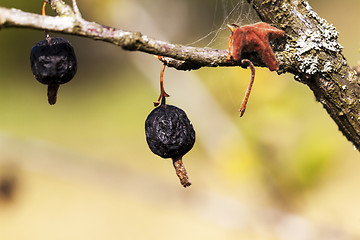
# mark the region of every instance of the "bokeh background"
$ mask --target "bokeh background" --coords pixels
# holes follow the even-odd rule
[[[170,160],[161,159],[151,153],[146,144],[144,132],[144,122],[159,94],[159,78],[161,63],[151,55],[127,51],[107,43],[66,35],[74,47],[78,58],[78,73],[72,81],[60,87],[57,105],[49,106],[46,97],[46,87],[35,80],[30,70],[29,55],[32,46],[44,37],[43,31],[24,29],[0,29],[0,240],[33,239],[208,239],[360,239],[360,155],[338,130],[335,124],[307,87],[295,81],[292,75],[278,75],[265,69],[257,69],[255,83],[245,115],[240,119],[237,111],[249,80],[249,71],[241,68],[206,68],[189,72],[165,69],[165,89],[171,96],[167,102],[185,110],[192,122],[197,133],[197,141],[193,149],[183,158],[193,184],[190,188],[183,189],[176,176]],[[233,22],[244,24],[259,21],[244,1],[226,0],[152,0],[78,0],[84,18],[121,29],[140,32],[158,39],[189,45],[225,48],[229,34],[224,25]],[[360,1],[310,0],[310,5],[340,32],[339,40],[349,64],[356,65],[359,59],[360,35],[358,30]],[[13,0],[0,0],[0,6],[40,13],[43,1]],[[52,15],[52,10],[47,7],[47,14]],[[64,36],[53,32],[52,36]]]

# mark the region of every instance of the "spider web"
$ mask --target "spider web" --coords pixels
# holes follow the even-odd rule
[[[214,8],[212,28],[209,33],[197,40],[187,45],[195,45],[204,47],[215,48],[223,48],[227,45],[227,41],[230,35],[230,32],[226,24],[236,24],[240,26],[254,23],[260,21],[260,19],[252,8],[250,3],[246,0],[214,0]]]
[[[236,24],[240,26],[256,23],[261,21],[254,9],[251,7],[252,3],[245,0],[213,0],[214,7],[212,24],[207,34],[189,45],[193,46],[213,48],[216,49],[227,49],[228,39],[230,35],[230,31],[226,24]],[[238,110],[241,104],[242,100],[238,92],[234,93],[234,84],[228,81],[219,81],[223,84],[223,88],[227,93],[223,95],[226,96],[227,101],[232,104],[232,108],[234,112]]]

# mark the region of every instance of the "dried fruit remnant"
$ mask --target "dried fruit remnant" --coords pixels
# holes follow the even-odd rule
[[[149,147],[153,153],[163,158],[172,158],[174,167],[182,185],[186,187],[191,185],[186,171],[182,161],[182,157],[191,150],[195,142],[195,132],[192,125],[185,112],[179,108],[165,103],[165,98],[164,96],[161,105],[153,110],[148,116],[145,122],[145,127],[146,139]]]
[[[251,25],[241,26],[241,27],[235,24],[227,25],[231,31],[231,36],[229,37],[228,44],[229,54],[227,59],[236,61],[240,60],[242,52],[254,52],[258,53],[262,60],[266,65],[271,72],[279,69],[279,65],[274,54],[269,42],[270,41],[285,35],[284,31],[276,28],[267,23],[263,22],[259,22]]]
[[[74,76],[77,70],[77,62],[74,50],[70,43],[66,39],[58,37],[48,37],[44,40],[40,41],[33,46],[30,55],[31,69],[35,77],[40,83],[48,85],[48,100],[51,105],[55,104],[56,100],[57,92],[59,85],[69,82]]]

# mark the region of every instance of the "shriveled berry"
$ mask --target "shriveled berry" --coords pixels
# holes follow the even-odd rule
[[[164,104],[154,109],[148,116],[145,124],[146,136],[147,142],[152,152],[163,158],[176,158],[181,157],[191,150],[195,141],[195,132],[191,123],[184,111],[174,106]]]
[[[66,39],[59,37],[48,37],[44,40],[40,41],[33,46],[31,50],[30,58],[31,66],[31,70],[35,77],[40,83],[48,85],[48,100],[51,105],[55,104],[56,100],[57,91],[60,85],[69,82],[73,78],[77,70],[77,62],[74,50],[70,43]]]
[[[174,166],[182,184],[185,187],[191,185],[184,167],[182,163],[182,157],[191,150],[195,142],[195,132],[192,125],[185,112],[179,108],[174,106],[165,104],[164,97],[161,105],[153,110],[148,116],[145,122],[145,127],[146,139],[149,147],[153,153],[163,158],[172,158]]]

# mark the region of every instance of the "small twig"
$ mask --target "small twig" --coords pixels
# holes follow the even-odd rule
[[[75,18],[76,14],[71,6],[65,3],[64,1],[60,0],[47,0],[47,1],[51,6],[57,13],[58,15],[63,17],[66,16],[70,17]]]
[[[77,2],[76,0],[72,0],[72,3],[73,9],[77,18],[81,19],[82,17],[82,16],[78,7]]]
[[[163,81],[164,72],[166,67],[166,64],[163,64],[160,75],[160,95],[158,99],[154,104],[155,107],[159,105],[160,104],[160,100],[166,97],[167,97],[171,96],[165,92]],[[161,59],[161,57],[157,57],[159,58],[160,61]]]
[[[191,185],[191,181],[190,181],[186,170],[182,161],[182,159],[181,157],[176,159],[174,157],[173,161],[173,165],[176,171],[176,173],[178,177],[179,178],[181,183],[185,188]]]
[[[250,65],[251,73],[249,84],[246,91],[245,95],[242,102],[241,107],[239,110],[240,114],[240,117],[242,117],[245,112],[247,103],[249,98],[252,87],[254,82],[255,74],[255,68],[253,64],[250,60],[246,59],[244,59],[240,62],[243,64],[247,64],[249,67]]]

